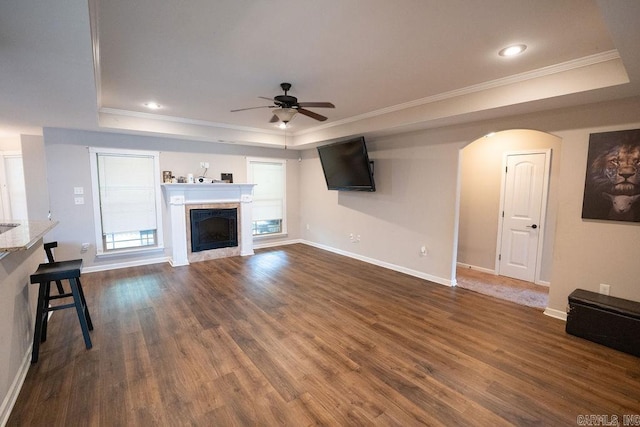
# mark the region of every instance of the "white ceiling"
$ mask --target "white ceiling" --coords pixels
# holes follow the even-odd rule
[[[21,133],[40,133],[43,126],[154,134],[188,139],[278,146],[283,143],[283,131],[268,122],[273,113],[267,108],[231,113],[232,109],[271,105],[257,96],[272,97],[281,94],[280,82],[292,82],[290,94],[302,101],[332,101],[336,109],[309,109],[329,117],[325,123],[297,114],[287,131],[290,143],[302,149],[316,142],[356,134],[371,134],[419,129],[640,94],[640,29],[640,2],[635,0],[396,0],[341,0],[311,1],[208,0],[172,1],[144,0],[4,0],[0,5],[0,136]],[[496,52],[514,42],[529,46],[522,56],[502,58]],[[143,103],[154,100],[164,108],[150,112]]]

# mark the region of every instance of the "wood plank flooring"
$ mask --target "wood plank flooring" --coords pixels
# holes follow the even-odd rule
[[[478,425],[576,425],[578,415],[627,415],[640,413],[640,359],[566,334],[563,322],[543,315],[540,311],[461,289],[445,287],[301,244],[260,250],[254,256],[219,259],[176,268],[163,264],[86,274],[81,277],[94,323],[93,349],[85,351],[76,315],[71,309],[55,313],[49,324],[48,340],[42,345],[39,362],[32,366],[7,425],[14,426],[138,426],[161,425],[229,426]]]

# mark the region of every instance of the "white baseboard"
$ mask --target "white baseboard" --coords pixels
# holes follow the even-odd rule
[[[490,274],[494,275],[498,275],[498,273],[493,269],[486,268],[459,262],[456,263],[458,264],[456,264],[458,268],[469,269]],[[535,280],[534,283],[541,286],[550,287],[550,282],[541,280]]]
[[[425,273],[375,259],[328,246],[304,240],[300,240],[301,243],[341,255],[345,256],[395,271],[426,280],[449,287],[455,286],[455,281],[438,277]]]
[[[295,244],[304,242],[300,239],[290,239],[292,240],[287,240],[267,241],[263,240],[259,243],[254,243],[253,247],[255,248],[253,249],[260,249],[278,246]]]
[[[0,426],[5,426],[7,423],[10,415],[26,378],[26,376],[30,366],[31,350],[31,346],[29,346],[18,371],[0,407]]]
[[[464,263],[458,262],[456,263],[457,267],[467,269],[469,269],[486,273],[494,275],[497,275],[496,271],[493,269],[486,268],[472,265]]]
[[[96,265],[88,267],[82,269],[82,273],[89,273],[94,272],[111,270],[131,267],[147,265],[155,264],[159,263],[170,262],[169,258],[165,256],[161,257],[146,259],[132,261],[120,262],[110,264],[106,264]]]
[[[565,321],[567,320],[567,313],[563,311],[552,309],[547,307],[544,311],[544,314],[551,317],[559,319]]]

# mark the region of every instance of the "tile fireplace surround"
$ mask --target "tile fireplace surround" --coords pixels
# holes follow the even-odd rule
[[[195,184],[162,184],[165,205],[169,220],[170,228],[170,260],[172,267],[181,266],[189,264],[188,240],[189,236],[187,212],[190,205],[207,205],[235,203],[239,205],[238,231],[240,255],[244,256],[254,254],[253,247],[252,224],[252,192],[255,184],[203,183]]]

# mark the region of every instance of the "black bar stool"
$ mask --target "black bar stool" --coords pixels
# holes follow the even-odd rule
[[[40,283],[36,315],[36,320],[31,363],[37,363],[40,343],[46,341],[48,312],[58,310],[75,307],[81,327],[86,348],[90,349],[92,345],[89,331],[93,330],[93,326],[80,281],[80,273],[82,265],[82,259],[40,264],[36,272],[30,276],[31,284]],[[52,296],[50,292],[51,282],[59,283],[63,280],[68,280],[72,292]],[[50,300],[73,297],[73,302],[49,307]],[[62,288],[61,283],[57,290]]]
[[[52,251],[53,248],[57,247],[57,242],[50,242],[44,244],[44,247],[46,254],[48,262],[51,263],[55,262],[55,260]],[[57,288],[59,294],[63,294],[64,292],[63,286],[60,280],[56,280],[56,284]]]

